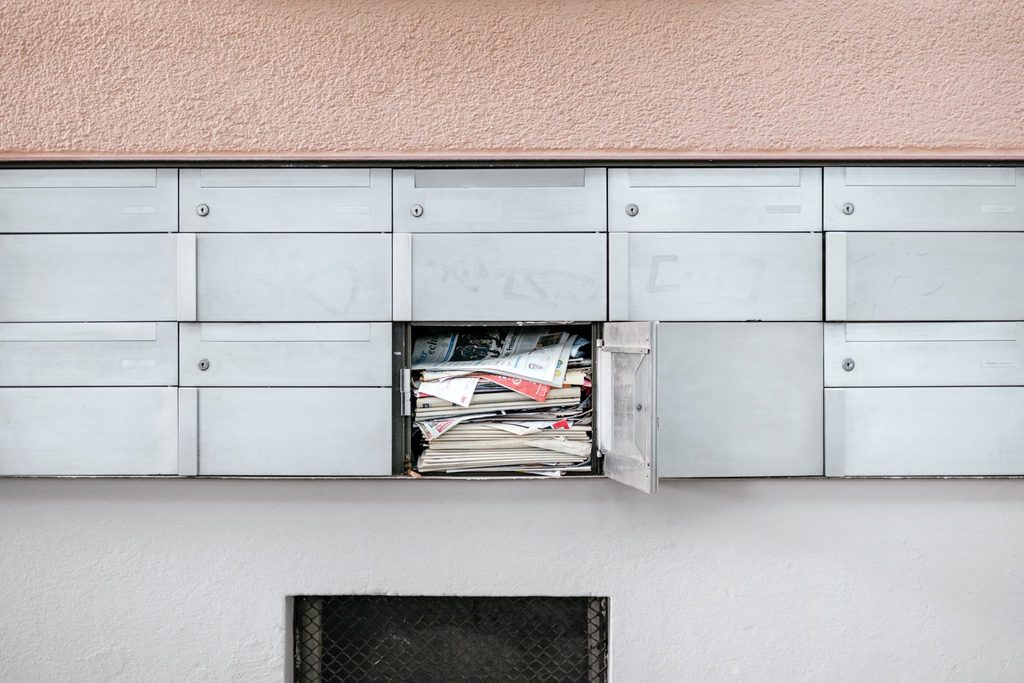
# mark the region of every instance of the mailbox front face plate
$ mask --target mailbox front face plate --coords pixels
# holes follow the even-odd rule
[[[4,421],[4,428],[0,430],[0,475],[174,475],[178,473],[177,440],[177,390],[168,387],[96,388],[0,388],[0,413]]]
[[[821,168],[614,168],[609,170],[608,214],[610,232],[808,232],[821,230]]]
[[[830,233],[826,235],[826,314],[829,321],[1024,321],[1024,233],[947,233],[865,232],[861,233]]]
[[[463,232],[604,232],[607,226],[606,207],[606,171],[602,168],[547,168],[537,169],[395,169],[394,174],[394,232],[425,232],[440,233]]]
[[[609,295],[611,319],[678,321],[747,321],[751,320],[818,321],[822,320],[822,234],[759,234],[629,233],[609,235]]]
[[[198,390],[198,472],[202,475],[247,476],[298,476],[391,475],[391,390],[387,388],[203,388]]]
[[[826,474],[830,476],[953,476],[1024,475],[1024,387],[925,387],[921,388],[830,388],[825,390],[825,410]]]
[[[119,234],[115,235],[0,235],[0,322],[111,322],[172,321],[176,319],[176,236],[168,234]]]
[[[1024,322],[995,322],[991,323],[827,323],[825,337],[825,382],[828,387],[953,386],[999,386],[1024,385]]]
[[[392,380],[391,327],[390,323],[182,323],[180,327],[181,341],[181,385],[188,386],[389,386]]]
[[[144,323],[0,323],[0,386],[169,386],[177,384],[177,327],[173,322]]]
[[[658,388],[659,396],[659,474],[666,477],[822,476],[822,324],[814,323],[660,323],[659,328]]]
[[[383,234],[200,234],[197,241],[197,307],[199,320],[211,322],[276,322],[385,321],[391,319],[391,236]]]
[[[606,237],[601,234],[442,234],[433,235],[418,234],[409,236],[411,258],[402,265],[396,260],[395,287],[397,292],[404,290],[411,294],[411,319],[417,321],[561,320],[600,321],[607,317],[606,276]]]
[[[181,230],[195,232],[391,232],[391,170],[383,168],[325,168],[251,169],[182,169],[180,200]]]
[[[833,167],[824,169],[824,224],[827,231],[1024,231],[1024,169],[1008,167],[890,167]]]
[[[177,230],[177,169],[0,169],[0,233],[108,233],[131,232],[173,232]]]

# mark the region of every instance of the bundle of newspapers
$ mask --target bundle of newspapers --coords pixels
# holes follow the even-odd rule
[[[592,367],[590,341],[581,334],[542,328],[475,328],[425,330],[414,341],[412,366],[415,397],[414,437],[418,445],[414,468],[418,473],[527,473],[550,476],[591,469]]]

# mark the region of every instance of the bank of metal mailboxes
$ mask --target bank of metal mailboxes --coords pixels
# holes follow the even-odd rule
[[[0,475],[348,476],[396,474],[396,329],[403,323],[479,324],[502,321],[572,321],[597,324],[596,437],[606,476],[651,491],[661,477],[985,475],[1024,474],[1021,322],[1024,318],[1024,214],[1019,212],[1018,168],[676,168],[365,169],[332,168],[0,170]]]

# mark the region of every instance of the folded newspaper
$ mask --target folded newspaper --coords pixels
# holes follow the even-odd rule
[[[566,331],[531,328],[474,328],[424,334],[414,342],[412,368],[418,371],[414,379],[416,402],[414,429],[418,446],[414,469],[422,473],[506,472],[558,476],[567,472],[591,470],[591,410],[592,366],[589,339]]]
[[[449,377],[476,372],[489,373],[528,380],[555,387],[562,386],[571,356],[588,342],[581,337],[564,332],[528,328],[503,330],[499,328],[471,328],[454,332],[437,332],[415,339],[411,366],[413,370],[426,370],[444,373]]]

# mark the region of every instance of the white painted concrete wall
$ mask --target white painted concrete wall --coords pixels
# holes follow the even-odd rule
[[[1009,681],[1024,679],[1024,481],[869,481],[773,480],[663,482],[659,495],[648,498],[608,482],[333,482],[0,480],[0,681],[282,681],[286,659],[286,595],[306,593],[507,594],[598,594],[611,596],[613,679],[619,683],[659,681]]]

